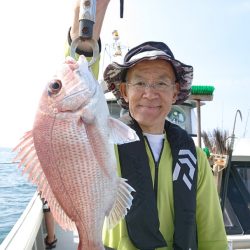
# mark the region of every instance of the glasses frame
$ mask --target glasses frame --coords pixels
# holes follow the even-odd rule
[[[176,85],[176,81],[172,81],[171,80],[167,81],[160,81],[156,83],[147,83],[143,81],[134,82],[126,82],[126,85],[129,87],[139,91],[145,91],[146,88],[151,88],[156,91],[163,91],[167,92],[170,88]]]

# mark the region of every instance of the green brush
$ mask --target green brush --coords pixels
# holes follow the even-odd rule
[[[191,88],[191,95],[213,95],[214,89],[215,89],[214,86],[202,85],[193,85]]]

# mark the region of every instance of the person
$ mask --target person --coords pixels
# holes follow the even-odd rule
[[[48,205],[47,201],[43,200],[43,208],[44,216],[45,226],[47,231],[47,235],[44,240],[45,245],[46,249],[51,249],[56,248],[57,239],[55,235],[55,225],[54,218],[52,214]]]
[[[156,249],[163,250],[224,250],[228,249],[224,224],[218,196],[209,164],[206,156],[202,149],[196,147],[186,131],[166,120],[167,116],[171,109],[172,105],[183,103],[189,96],[193,77],[193,68],[176,59],[168,46],[164,42],[151,41],[140,44],[128,51],[122,64],[113,62],[107,66],[104,72],[104,78],[109,90],[113,92],[122,108],[129,111],[120,119],[135,130],[141,141],[115,146],[119,175],[126,179],[129,184],[136,190],[133,194],[134,199],[131,207],[124,219],[110,231],[104,224],[103,232],[103,242],[108,249],[127,250],[145,249],[150,250]],[[97,25],[95,31],[95,39],[100,41],[100,30],[109,1],[97,1]],[[76,7],[74,20],[69,35],[69,42],[78,36],[78,11]],[[78,53],[89,55],[89,49],[83,42],[78,49]],[[98,67],[98,61],[92,68]]]
[[[47,234],[45,238],[44,239],[45,249],[51,249],[56,248],[57,239],[55,235],[55,225],[54,218],[50,210],[50,206],[49,208],[48,203],[44,198],[41,198],[43,206],[43,209],[45,226]],[[40,191],[40,195],[41,197],[41,193]]]

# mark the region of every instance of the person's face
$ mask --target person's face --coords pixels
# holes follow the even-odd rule
[[[162,133],[164,129],[165,118],[170,111],[172,104],[176,101],[179,85],[175,81],[175,75],[171,64],[164,60],[158,59],[154,60],[146,60],[138,63],[127,71],[127,82],[121,84],[121,91],[125,100],[129,105],[129,110],[133,118],[137,121],[144,132],[152,133],[155,134]],[[146,83],[148,86],[141,88],[141,83]],[[153,84],[156,84],[161,87],[152,88]]]

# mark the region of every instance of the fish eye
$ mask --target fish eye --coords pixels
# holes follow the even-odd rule
[[[52,81],[49,83],[48,91],[49,95],[55,94],[59,93],[62,87],[62,84],[60,80],[56,79]]]

